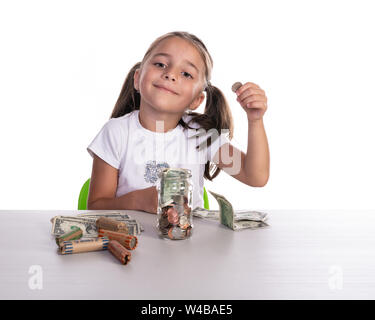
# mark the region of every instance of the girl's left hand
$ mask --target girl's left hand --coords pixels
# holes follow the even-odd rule
[[[257,85],[251,82],[247,82],[238,89],[236,91],[237,96],[237,100],[241,105],[244,109],[247,115],[249,121],[256,121],[262,119],[264,114],[267,109],[267,98],[264,91]]]
[[[158,203],[158,194],[157,190],[155,186],[153,186],[148,188],[132,191],[133,204],[134,210],[144,211],[147,212],[156,214],[157,213]]]

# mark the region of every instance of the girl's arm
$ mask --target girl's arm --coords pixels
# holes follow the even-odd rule
[[[132,196],[131,194],[127,194],[122,197],[115,197],[118,180],[118,170],[108,164],[98,156],[94,155],[90,186],[87,204],[87,208],[90,210],[101,210],[124,209],[134,209]]]
[[[108,164],[98,156],[94,155],[93,165],[88,198],[87,209],[92,210],[138,210],[153,213],[157,213],[157,205],[158,197],[156,188],[152,187],[140,190],[136,190],[119,197],[115,197],[116,193],[118,181],[118,170]]]
[[[244,169],[246,174],[253,183],[261,187],[267,184],[269,178],[270,166],[270,158],[268,142],[262,118],[261,120],[254,121],[248,120],[248,141],[247,152],[244,161]]]
[[[269,178],[270,166],[270,158],[268,142],[263,122],[263,116],[267,109],[267,98],[263,89],[251,82],[248,82],[236,90],[237,100],[246,112],[248,120],[248,145],[246,154],[229,143],[223,145],[219,149],[214,158],[214,162],[223,170],[238,180],[250,186],[259,187],[265,186]]]
[[[264,128],[263,122],[249,122],[248,131],[248,145],[246,154],[242,151],[234,146],[230,143],[226,143],[221,146],[216,153],[212,161],[216,163],[219,168],[236,179],[247,185],[254,187],[262,187],[266,185],[269,178],[270,166],[270,160],[269,149],[266,134]]]

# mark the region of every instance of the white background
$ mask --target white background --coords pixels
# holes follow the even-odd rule
[[[235,81],[254,82],[266,91],[269,106],[264,118],[271,154],[271,174],[268,184],[262,188],[250,188],[223,172],[212,182],[206,181],[206,188],[225,195],[236,209],[374,209],[375,155],[373,140],[375,133],[374,121],[375,34],[373,1],[192,1],[139,1],[0,1],[0,29],[1,35],[0,66],[0,209],[77,209],[79,190],[91,173],[92,159],[85,149],[110,116],[127,73],[136,62],[140,61],[153,40],[169,31],[188,31],[203,40],[214,60],[212,83],[223,91],[230,104],[235,123],[233,144],[247,152],[247,119],[230,88]],[[214,198],[210,195],[211,208],[217,208]],[[205,101],[197,111],[203,112]]]

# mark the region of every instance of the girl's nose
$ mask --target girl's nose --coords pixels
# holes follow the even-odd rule
[[[175,81],[176,79],[174,75],[170,72],[169,72],[165,74],[164,73],[164,78],[170,80]]]

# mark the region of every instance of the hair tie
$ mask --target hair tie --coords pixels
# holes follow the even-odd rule
[[[209,81],[207,81],[207,85],[206,86],[205,91],[207,91],[207,88],[212,86],[211,82]]]

